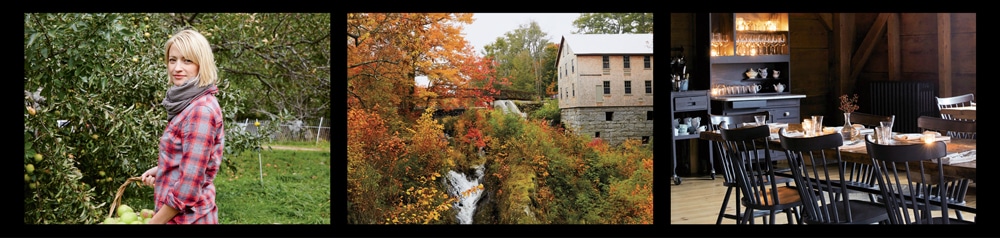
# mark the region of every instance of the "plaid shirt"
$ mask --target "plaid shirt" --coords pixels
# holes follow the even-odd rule
[[[215,203],[216,191],[213,181],[219,168],[223,154],[224,137],[223,116],[217,99],[214,95],[219,90],[212,84],[207,93],[193,100],[189,106],[169,122],[159,142],[158,172],[155,183],[154,191],[157,211],[163,206],[169,206],[181,211],[167,224],[218,224],[218,210]]]

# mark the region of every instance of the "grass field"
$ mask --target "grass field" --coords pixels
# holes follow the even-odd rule
[[[215,181],[217,188],[217,204],[219,208],[219,219],[221,224],[330,224],[330,213],[331,209],[330,198],[330,155],[328,142],[321,142],[319,146],[312,142],[306,143],[298,142],[274,143],[276,145],[309,148],[327,148],[322,151],[294,150],[261,150],[260,156],[263,166],[259,166],[257,151],[249,151],[236,156],[227,156],[226,159],[232,160],[239,169],[236,173],[224,165]],[[263,184],[261,180],[261,167],[263,174]]]

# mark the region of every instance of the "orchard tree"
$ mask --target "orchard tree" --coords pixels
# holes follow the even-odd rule
[[[583,13],[572,24],[578,29],[573,33],[580,34],[626,34],[653,33],[653,13]]]
[[[254,13],[220,14],[179,13],[170,15],[171,22],[202,30],[212,44],[220,72],[235,86],[246,89],[245,96],[231,102],[246,106],[246,111],[238,111],[236,116],[240,118],[262,118],[281,121],[283,117],[289,119],[281,114],[287,111],[291,118],[315,123],[322,117],[328,119],[332,116],[329,97],[331,87],[330,80],[330,22],[330,13]]]
[[[166,112],[160,104],[169,85],[164,57],[164,43],[173,33],[190,25],[191,21],[177,21],[176,15],[143,13],[83,13],[75,14],[25,13],[24,18],[24,109],[25,224],[65,223],[78,224],[83,223],[94,224],[103,219],[107,208],[122,183],[156,165],[159,138],[166,125]],[[256,90],[229,83],[231,74],[222,71],[220,77],[218,97],[223,108],[227,132],[226,156],[234,156],[258,145],[268,138],[240,133],[235,122],[237,112],[246,110],[238,100],[247,97],[245,92]],[[123,197],[142,197],[137,190],[126,190]],[[196,28],[214,44],[211,32]],[[264,128],[260,134],[267,134],[274,129]],[[228,169],[237,169],[224,160]],[[238,64],[230,61],[219,64]]]

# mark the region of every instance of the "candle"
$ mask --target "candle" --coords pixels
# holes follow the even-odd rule
[[[934,142],[935,138],[935,135],[926,133],[922,135],[922,140],[926,143],[930,143]]]

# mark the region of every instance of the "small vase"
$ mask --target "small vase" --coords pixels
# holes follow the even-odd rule
[[[844,113],[845,123],[841,131],[841,134],[845,140],[850,141],[855,141],[859,139],[860,139],[860,130],[856,129],[852,124],[850,120],[850,117],[851,113]]]

